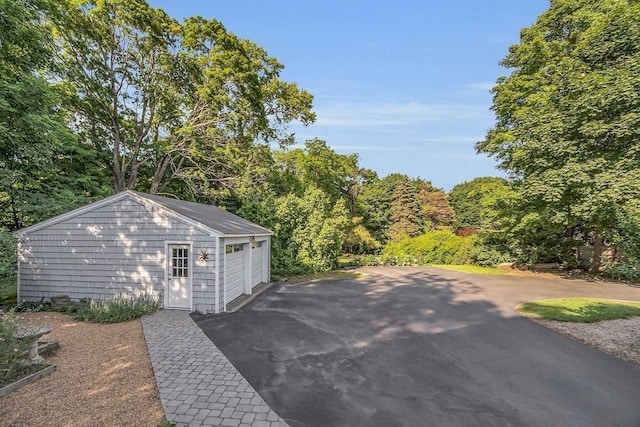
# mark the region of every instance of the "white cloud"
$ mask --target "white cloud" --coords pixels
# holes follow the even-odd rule
[[[383,126],[387,127],[394,126],[398,127],[443,122],[456,122],[474,120],[486,120],[491,117],[487,107],[482,105],[450,104],[429,104],[413,102],[404,103],[367,101],[359,101],[330,103],[316,107],[317,120],[314,126],[323,127],[378,127]]]
[[[366,151],[404,151],[411,150],[414,148],[405,146],[403,147],[399,147],[396,145],[333,145],[332,143],[331,148],[337,151],[357,152]]]
[[[485,91],[489,91],[495,86],[495,82],[474,82],[476,83],[472,83],[468,86],[474,89]]]
[[[439,144],[440,143],[474,143],[474,144],[478,141],[483,140],[483,137],[475,136],[448,136],[444,137],[434,137],[416,138],[413,139],[418,142],[435,143]]]

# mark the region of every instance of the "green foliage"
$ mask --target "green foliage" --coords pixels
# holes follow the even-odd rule
[[[383,250],[382,260],[385,265],[418,265],[441,264],[467,264],[471,262],[471,252],[476,239],[473,237],[465,237],[457,236],[450,231],[444,230],[440,230],[426,233],[422,235],[387,244]]]
[[[502,196],[508,192],[509,187],[506,180],[502,178],[492,177],[481,177],[454,186],[449,195],[449,201],[455,212],[455,217],[453,223],[454,229],[467,228],[467,227],[481,229],[493,228],[493,219],[495,215],[495,205]]]
[[[384,265],[382,258],[383,257],[379,255],[367,254],[347,254],[342,256],[339,260],[339,267],[347,267],[374,266]]]
[[[25,352],[30,343],[36,339],[35,336],[31,336],[27,333],[23,334],[23,338],[19,339],[18,336],[21,331],[18,321],[13,313],[0,311],[0,378],[9,377],[13,375],[21,366],[26,360]]]
[[[392,174],[380,180],[375,174],[368,179],[368,181],[357,198],[357,208],[358,216],[363,216],[363,224],[370,232],[375,240],[383,244],[389,239],[389,229],[391,225],[391,197],[396,187],[399,183],[409,179],[406,175],[396,174]]]
[[[346,234],[343,245],[343,252],[350,254],[369,254],[378,252],[383,246],[376,240],[373,237],[367,229],[362,224],[362,217],[353,217],[349,228]]]
[[[274,229],[275,235],[273,241],[274,273],[279,274],[290,274],[325,271],[329,271],[337,267],[338,260],[341,253],[342,244],[349,222],[344,201],[340,200],[333,204],[328,196],[318,188],[311,187],[305,191],[303,197],[299,197],[292,194],[276,199],[276,214],[277,222]]]
[[[487,231],[482,231],[475,236],[476,238],[470,252],[471,263],[478,266],[487,267],[495,267],[502,263],[511,262],[515,261],[515,257],[512,252],[510,246],[510,241],[508,241],[503,233],[499,233]]]
[[[287,276],[314,272],[329,271],[337,267],[342,248],[350,222],[346,204],[342,198],[333,203],[331,197],[318,188],[310,186],[300,195],[292,194],[276,197],[270,192],[264,193],[261,199],[257,197],[245,200],[238,212],[244,217],[260,224],[274,231],[271,245],[272,251],[272,272],[274,276]]]
[[[50,35],[41,21],[55,3],[42,0],[3,0],[0,4],[0,225],[14,230],[56,214],[76,204],[85,194],[71,194],[69,189],[81,190],[86,187],[73,171],[62,168],[74,147],[74,141],[70,131],[66,127],[59,107],[63,97],[61,88],[51,84],[41,77],[50,69],[53,55]],[[99,176],[93,169],[86,177]],[[84,164],[83,159],[77,158],[78,165]]]
[[[495,156],[500,162],[500,167],[508,171],[519,183],[520,202],[513,212],[521,212],[539,240],[545,240],[547,246],[561,248],[565,237],[579,230],[581,235],[599,241],[605,232],[618,228],[616,212],[629,201],[640,197],[640,148],[636,130],[640,127],[640,99],[637,88],[640,84],[640,25],[640,3],[614,0],[560,0],[553,2],[532,27],[522,30],[520,43],[511,47],[502,64],[512,70],[510,75],[499,79],[494,89],[493,109],[497,118],[496,125],[477,146],[478,151]],[[599,270],[600,256],[597,246],[591,269],[594,273]],[[571,253],[565,252],[560,257],[568,257]]]
[[[455,271],[472,274],[489,275],[501,275],[505,274],[505,271],[496,268],[488,267],[473,265],[432,265],[430,266],[448,270]]]
[[[524,316],[541,319],[573,322],[590,323],[607,320],[624,319],[635,316],[640,316],[640,302],[612,300],[596,298],[564,298],[562,299],[550,299],[534,301],[521,304],[516,308]]]
[[[140,188],[153,193],[170,190],[186,192],[191,198],[204,199],[216,198],[227,189],[235,189],[259,178],[270,158],[268,144],[273,142],[285,146],[294,141],[286,126],[293,121],[309,124],[316,118],[311,110],[312,96],[295,85],[278,79],[284,66],[257,44],[230,33],[219,21],[190,16],[181,24],[159,9],[151,7],[143,0],[116,0],[102,2],[87,1],[61,1],[55,13],[49,15],[59,50],[56,77],[64,81],[71,98],[67,105],[80,139],[94,147],[108,162],[114,190]]]
[[[414,237],[422,233],[423,229],[423,223],[415,187],[409,180],[402,180],[395,187],[391,197],[390,208],[390,218],[391,224],[389,230],[389,236],[392,241],[396,241],[404,239],[408,237]]]
[[[157,297],[149,295],[143,294],[137,297],[133,297],[122,294],[109,299],[100,300],[90,299],[84,299],[79,302],[74,317],[77,320],[84,320],[99,323],[113,323],[130,321],[154,312],[158,309],[158,302]]]
[[[434,229],[452,225],[455,213],[449,202],[447,195],[443,191],[433,188],[430,183],[425,183],[420,186],[417,197],[421,205],[421,212],[424,218],[425,224],[427,228]]]
[[[72,302],[65,304],[55,304],[50,301],[19,301],[13,309],[16,312],[56,312],[72,314],[76,313],[80,303],[76,302]]]
[[[306,141],[304,149],[296,149],[288,151],[279,151],[274,154],[275,162],[272,180],[274,186],[280,194],[290,192],[300,195],[307,188],[312,185],[323,191],[334,202],[341,198],[348,199],[354,191],[354,186],[358,184],[359,176],[358,159],[357,155],[342,155],[337,153],[329,147],[325,141],[316,138]]]
[[[17,243],[15,237],[11,233],[4,229],[0,228],[0,297],[8,296],[15,293],[16,288],[17,270]]]
[[[618,218],[619,228],[608,236],[618,249],[622,251],[622,256],[618,259],[606,263],[606,267],[605,274],[616,279],[636,281],[640,281],[640,202],[633,201],[619,211]]]

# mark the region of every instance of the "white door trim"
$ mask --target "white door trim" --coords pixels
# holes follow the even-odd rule
[[[252,271],[252,256],[253,250],[251,242],[244,244],[245,251],[244,264],[245,262],[244,269],[244,294],[251,295],[252,293],[252,287],[251,283],[252,279],[251,277]]]
[[[193,311],[193,264],[193,241],[178,241],[168,240],[164,242],[165,246],[164,281],[164,308],[168,309],[173,307],[169,307],[169,280],[168,273],[170,265],[170,256],[169,249],[170,245],[188,245],[189,248],[188,267],[189,274],[187,283],[189,296],[189,311]]]
[[[220,313],[220,254],[220,242],[221,238],[216,236],[216,245],[215,268],[215,314]]]

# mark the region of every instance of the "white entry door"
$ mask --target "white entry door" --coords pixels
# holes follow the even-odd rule
[[[168,267],[168,308],[181,308],[190,309],[190,288],[189,284],[191,272],[191,267],[189,249],[189,245],[170,244],[168,247],[168,256],[169,260]]]

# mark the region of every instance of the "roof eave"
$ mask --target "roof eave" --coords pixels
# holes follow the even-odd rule
[[[241,234],[225,234],[221,237],[230,238],[240,238],[245,237],[266,236],[271,236],[275,234],[271,231],[267,231],[269,232],[259,233],[255,233],[245,234],[247,233]]]

